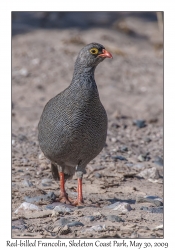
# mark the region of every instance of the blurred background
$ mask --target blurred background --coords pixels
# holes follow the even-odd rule
[[[146,119],[147,121],[156,120],[161,126],[163,121],[163,12],[12,12],[12,112],[13,126],[26,126],[31,125],[37,126],[38,121],[43,108],[47,101],[69,85],[72,77],[75,59],[80,49],[87,44],[93,42],[97,42],[102,44],[113,54],[113,60],[106,59],[105,62],[99,65],[96,71],[96,80],[102,101],[108,113],[108,117],[121,116],[128,116],[134,119]]]

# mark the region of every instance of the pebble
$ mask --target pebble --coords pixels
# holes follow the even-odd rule
[[[15,140],[12,140],[12,145],[15,145]]]
[[[156,196],[146,196],[142,197],[140,196],[136,198],[136,202],[138,203],[147,202],[151,203],[157,206],[157,207],[162,206],[163,206],[163,201],[160,197]]]
[[[98,232],[105,231],[106,229],[105,223],[104,225],[95,225],[85,230],[85,232],[95,232],[93,231]]]
[[[116,142],[118,140],[116,138],[112,137],[111,140],[112,142]]]
[[[29,160],[25,158],[22,158],[21,161],[25,167],[25,165],[28,165]]]
[[[151,138],[147,137],[146,138],[145,136],[144,141],[148,143],[152,141]]]
[[[129,151],[128,150],[128,148],[126,146],[122,146],[120,150],[123,152]]]
[[[14,213],[17,214],[20,212],[27,211],[25,210],[32,211],[40,211],[41,209],[37,206],[33,204],[27,202],[23,202],[15,211]]]
[[[57,226],[64,226],[68,224],[68,223],[72,223],[71,222],[68,218],[61,218],[55,222],[54,225]]]
[[[72,222],[67,224],[68,227],[79,226],[84,226],[84,224],[78,221],[74,221]]]
[[[68,235],[66,234],[71,233],[71,229],[66,225],[63,227],[55,227],[52,232],[55,233],[59,233],[61,235]]]
[[[51,179],[46,178],[41,181],[41,182],[43,186],[50,186],[52,183],[52,179]]]
[[[109,215],[108,214],[107,219],[113,222],[124,222],[124,220],[118,216],[114,215]]]
[[[141,155],[143,154],[139,155],[137,159],[141,162],[145,161],[146,158],[145,155]]]
[[[143,128],[147,125],[146,124],[145,120],[136,120],[132,123],[135,125],[139,128]]]
[[[147,167],[146,164],[147,163],[135,163],[137,164],[133,164],[133,169],[136,170],[143,170]]]
[[[15,229],[24,230],[28,227],[24,224],[26,224],[23,219],[17,219],[19,220],[12,221],[12,230]]]
[[[163,159],[162,158],[158,156],[157,158],[156,156],[153,162],[158,165],[163,167],[164,163],[163,165]]]
[[[19,70],[19,74],[22,76],[23,76],[27,77],[29,74],[28,70],[26,68],[22,68]]]
[[[26,202],[31,202],[29,203],[33,202],[31,203],[36,203],[44,201],[54,201],[56,198],[56,194],[55,196],[54,192],[50,192],[47,194],[39,196],[31,197],[26,196],[25,199]]]
[[[52,209],[57,212],[68,213],[72,211],[69,207],[63,206],[58,206],[60,205],[54,207],[56,208]]]
[[[100,173],[96,173],[95,172],[94,177],[99,178],[103,177],[102,176]]]
[[[104,208],[108,209],[117,210],[121,212],[125,212],[124,213],[132,210],[132,209],[129,203],[123,202],[115,202],[115,203],[105,207]]]
[[[88,165],[88,167],[87,167],[91,172],[104,169],[107,167],[100,165],[102,166],[96,165]]]
[[[127,161],[127,159],[125,157],[121,156],[112,156],[112,160],[113,158],[116,162],[118,160]]]
[[[40,153],[38,157],[39,160],[45,160],[45,157],[43,153]]]
[[[146,207],[142,206],[140,209],[144,211],[146,211],[152,213],[163,213],[163,206],[157,207]]]
[[[21,134],[19,134],[18,138],[22,141],[26,141],[27,139],[27,137],[25,135]]]
[[[23,180],[22,185],[28,187],[34,186],[33,185],[33,183],[28,180],[24,179],[26,180]]]
[[[161,229],[163,230],[163,224],[162,224],[158,226],[153,229],[153,231]]]
[[[84,226],[84,224],[78,221],[71,221],[70,219],[66,218],[60,218],[59,220],[54,223],[54,225],[64,226],[67,225],[68,227],[79,226]]]
[[[94,221],[95,219],[95,217],[93,216],[84,216],[84,218],[83,219],[87,222]]]
[[[32,64],[34,65],[38,65],[40,63],[40,59],[39,58],[35,58],[31,60]]]
[[[160,177],[160,175],[158,169],[155,167],[153,167],[149,169],[146,169],[140,172],[137,176],[142,177],[146,179],[150,179],[148,178],[155,179],[159,179]]]

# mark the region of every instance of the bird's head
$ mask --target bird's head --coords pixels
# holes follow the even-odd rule
[[[106,58],[112,58],[112,57],[111,53],[106,50],[103,45],[102,45],[98,43],[91,43],[82,48],[78,55],[76,62],[77,64],[81,65],[81,67],[89,68],[93,67],[91,68],[95,67]]]

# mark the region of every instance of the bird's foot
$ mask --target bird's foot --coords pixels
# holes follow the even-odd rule
[[[84,206],[84,201],[83,200],[75,199],[77,200],[72,200],[71,205],[76,206]]]
[[[69,195],[65,192],[66,193],[62,193],[59,197],[59,199],[58,197],[59,202],[67,204],[71,204],[72,201],[71,200],[68,196]]]

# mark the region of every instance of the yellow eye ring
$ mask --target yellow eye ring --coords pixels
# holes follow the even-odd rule
[[[96,48],[92,48],[91,50],[90,48],[90,53],[93,54],[98,54],[98,49]]]

